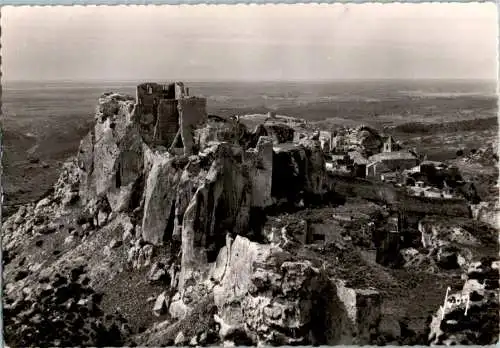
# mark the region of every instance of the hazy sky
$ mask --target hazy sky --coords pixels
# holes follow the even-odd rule
[[[111,80],[132,80],[144,78],[196,80],[226,79],[235,80],[270,80],[376,78],[464,78],[495,79],[497,75],[497,10],[495,4],[471,4],[436,3],[432,4],[370,4],[332,5],[144,6],[3,7],[1,18],[2,68],[4,80],[71,80],[88,79]]]

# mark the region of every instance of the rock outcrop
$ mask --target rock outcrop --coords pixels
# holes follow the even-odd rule
[[[297,203],[304,200],[312,201],[316,198],[320,197],[327,191],[325,162],[323,153],[319,141],[315,140],[306,140],[296,144],[288,144],[278,145],[274,147],[274,153],[273,162],[275,167],[282,169],[273,171],[272,194],[278,201],[281,200],[290,203]]]
[[[144,209],[142,223],[142,237],[146,241],[156,245],[161,244],[166,239],[171,239],[173,232],[173,224],[175,217],[175,203],[177,195],[177,190],[182,174],[182,168],[179,164],[179,160],[168,156],[163,156],[155,154],[152,160],[152,167],[148,174],[146,181],[144,195]]]
[[[218,308],[218,320],[232,330],[221,331],[221,339],[225,340],[228,333],[236,330],[245,333],[251,342],[264,345],[323,344],[366,344],[370,342],[370,329],[375,328],[380,316],[381,298],[377,291],[348,288],[342,280],[328,278],[323,270],[315,267],[309,260],[299,260],[276,244],[259,244],[238,236],[234,241],[228,240],[228,244],[222,249],[211,273],[211,280],[216,284],[213,289],[215,303]]]
[[[102,198],[106,198],[113,211],[123,211],[130,208],[131,199],[134,187],[141,176],[144,161],[143,157],[144,143],[139,131],[137,111],[134,107],[134,102],[132,98],[116,94],[105,94],[99,100],[99,106],[96,112],[96,124],[93,131],[82,140],[78,155],[80,182],[80,195],[84,200],[83,204],[93,204],[93,202]]]
[[[497,202],[482,202],[476,205],[472,205],[471,207],[473,218],[477,220],[488,224],[492,226],[497,229],[500,229],[500,204]]]
[[[497,231],[488,225],[471,220],[457,218],[453,220],[435,216],[421,219],[418,224],[418,229],[421,235],[420,247],[420,252],[413,247],[401,249],[401,254],[404,260],[404,267],[408,269],[420,270],[433,273],[443,270],[461,269],[466,271],[474,258],[482,255],[477,250],[484,249],[494,249],[497,242]]]
[[[131,98],[115,94],[105,94],[99,100],[96,116],[97,123],[93,131],[82,140],[78,156],[80,187],[79,194],[85,204],[91,208],[98,201],[105,199],[114,213],[142,208],[142,238],[147,242],[158,245],[172,237],[191,236],[189,232],[180,233],[181,227],[183,231],[206,224],[206,229],[200,233],[208,240],[212,239],[214,230],[221,230],[239,234],[247,224],[250,207],[264,208],[292,195],[297,202],[306,197],[324,194],[326,178],[323,155],[318,141],[307,140],[295,145],[291,143],[273,149],[273,137],[261,136],[256,141],[255,148],[245,148],[252,144],[252,134],[231,120],[212,120],[200,125],[200,120],[205,119],[205,103],[203,99],[191,97],[178,99],[179,116],[182,142],[185,148],[185,154],[191,154],[196,147],[201,151],[190,158],[172,155],[161,148],[150,148],[144,128],[139,124],[145,117],[140,113],[144,104],[135,104]],[[293,139],[293,128],[283,125],[284,132],[292,136],[280,137],[279,143]],[[287,192],[289,187],[295,187],[298,192]],[[271,129],[280,134],[276,124]],[[216,137],[225,129],[222,133],[222,141]],[[225,209],[226,216],[222,218],[221,212]],[[209,247],[202,242],[203,248]],[[223,134],[232,134],[232,138]]]

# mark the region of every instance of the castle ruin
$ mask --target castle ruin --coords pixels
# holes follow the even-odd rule
[[[206,105],[206,98],[194,97],[189,96],[189,89],[184,87],[183,82],[178,82],[166,84],[161,84],[148,82],[138,85],[136,89],[136,114],[140,118],[141,133],[146,141],[152,145],[166,147],[172,152],[177,154],[182,152],[186,155],[191,155],[193,152],[193,132],[196,125],[205,122],[207,118]]]

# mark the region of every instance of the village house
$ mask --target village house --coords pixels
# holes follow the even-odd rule
[[[428,186],[432,186],[441,189],[446,186],[455,187],[461,183],[462,178],[458,168],[452,166],[448,166],[444,163],[432,161],[423,161],[418,165],[403,172],[407,185],[411,185],[417,181],[422,181]]]
[[[387,173],[382,173],[380,176],[381,181],[385,182],[390,183],[396,184],[401,182],[402,181],[402,177],[401,173],[395,172],[385,172]]]
[[[352,151],[347,153],[352,162],[354,176],[362,178],[366,178],[366,169],[368,162],[368,160],[358,151]]]
[[[367,160],[357,151],[352,151],[348,152],[338,152],[331,154],[327,156],[326,169],[331,172],[343,175],[347,175],[355,177],[365,178]]]
[[[422,181],[417,181],[412,185],[407,187],[409,191],[412,195],[417,196],[432,198],[451,199],[456,198],[456,196],[451,188],[447,187],[441,189],[434,187],[428,186]]]
[[[334,173],[341,174],[345,175],[350,174],[350,169],[348,168],[350,164],[350,159],[347,153],[343,152],[339,152],[341,153],[334,153],[328,156],[329,158],[326,163],[326,169],[331,172]]]

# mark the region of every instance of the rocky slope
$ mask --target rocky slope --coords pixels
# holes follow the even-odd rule
[[[176,155],[171,149],[150,142],[152,129],[132,98],[108,92],[99,99],[95,127],[82,141],[77,155],[66,163],[53,190],[40,201],[23,206],[2,225],[3,244],[5,340],[11,346],[38,345],[209,345],[222,343],[287,345],[294,344],[362,344],[386,342],[403,343],[402,317],[413,310],[408,306],[400,313],[393,313],[386,308],[412,286],[409,271],[388,269],[373,261],[372,228],[387,232],[387,208],[381,205],[339,196],[332,192],[336,182],[325,171],[324,157],[317,136],[306,135],[292,143],[294,130],[300,122],[276,116],[270,121],[266,119],[251,130],[244,123],[258,118],[228,119],[209,117],[194,127],[182,130],[184,139],[193,139],[189,153]],[[423,247],[441,240],[431,228],[422,227]],[[451,280],[453,275],[422,275],[428,281]],[[413,330],[413,343],[427,343],[426,335]],[[467,257],[460,267],[465,267],[473,261]],[[435,302],[428,304],[434,310]]]

